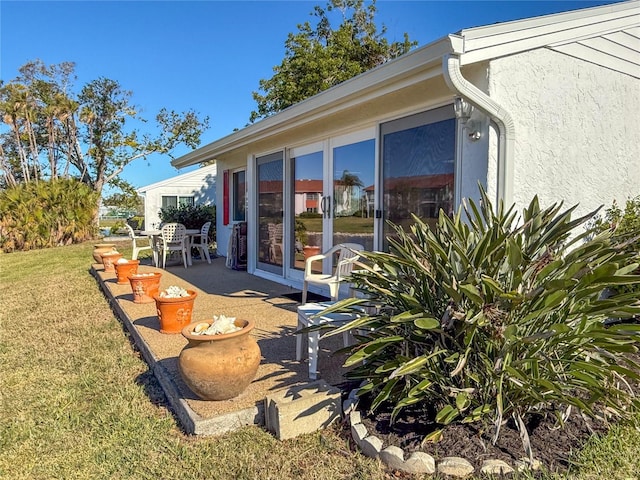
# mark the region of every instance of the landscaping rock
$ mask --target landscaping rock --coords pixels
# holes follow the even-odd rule
[[[381,451],[383,444],[382,440],[375,436],[368,436],[362,440],[360,445],[364,455],[373,458],[377,458]]]
[[[514,472],[514,469],[504,461],[496,459],[491,459],[483,461],[480,471],[481,473],[494,475],[492,474],[509,474]]]
[[[445,457],[438,463],[437,472],[443,474],[463,478],[473,474],[475,468],[466,459],[459,457]]]

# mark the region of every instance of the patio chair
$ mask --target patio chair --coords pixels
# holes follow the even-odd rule
[[[185,226],[179,223],[170,223],[164,225],[161,230],[162,231],[160,248],[162,252],[162,268],[164,269],[166,265],[166,260],[167,252],[181,251],[184,267],[187,268],[188,260],[188,254],[189,242]]]
[[[192,240],[191,247],[197,248],[201,253],[201,258],[206,258],[207,262],[211,265],[211,261],[209,251],[209,244],[208,235],[211,225],[211,221],[204,224],[201,228],[200,233],[196,235],[192,235]]]
[[[125,224],[128,234],[132,241],[132,260],[136,260],[140,251],[149,250],[153,250],[151,243],[152,241],[148,236],[136,235],[136,234],[131,226],[127,224]],[[148,246],[139,246],[137,243],[138,240],[148,240]]]
[[[331,300],[334,301],[338,300],[340,284],[343,279],[350,275],[354,264],[359,258],[358,252],[365,250],[362,245],[354,243],[344,243],[336,245],[326,252],[321,254],[310,256],[305,262],[305,270],[301,303],[306,304],[308,285],[309,283],[329,286]],[[329,258],[338,253],[338,259],[336,264],[334,273],[329,274],[317,273],[312,273],[312,262],[319,261]]]

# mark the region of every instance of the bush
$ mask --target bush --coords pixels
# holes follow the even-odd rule
[[[181,223],[188,229],[199,229],[208,221],[212,222],[209,234],[210,239],[215,239],[216,217],[216,209],[215,205],[183,205],[179,207],[169,207],[160,209],[160,218],[162,223]]]
[[[511,417],[519,428],[527,454],[531,457],[524,417],[536,411],[553,412],[560,419],[572,407],[590,416],[605,415],[631,420],[632,407],[640,406],[625,387],[623,377],[639,379],[637,364],[626,354],[636,352],[640,335],[640,325],[617,325],[607,328],[602,321],[609,315],[629,317],[640,312],[638,297],[630,294],[602,300],[599,293],[608,285],[639,284],[640,277],[629,274],[638,267],[635,256],[612,241],[610,232],[587,232],[569,239],[575,228],[585,223],[591,215],[571,221],[572,207],[563,212],[558,204],[543,210],[535,197],[517,224],[513,208],[496,212],[483,190],[481,208],[470,202],[470,207],[450,218],[441,210],[435,231],[415,216],[410,234],[395,225],[397,237],[389,238],[390,253],[364,252],[362,266],[352,274],[352,281],[365,298],[345,299],[331,310],[350,310],[369,303],[376,307],[366,315],[329,333],[336,334],[353,329],[368,332],[358,337],[344,366],[353,367],[348,376],[364,381],[358,394],[370,397],[372,411],[384,405],[391,409],[395,419],[405,407],[420,408],[441,427],[428,437],[435,441],[442,433],[442,426],[453,423],[483,422],[482,429],[492,429],[495,444],[504,421]]]
[[[59,179],[51,181],[40,181],[36,183],[25,183],[0,192],[0,245],[3,251],[28,250],[77,243],[93,238],[96,232],[94,221],[98,198],[97,194],[85,184],[72,179]]]
[[[612,235],[612,241],[619,245],[630,254],[634,254],[640,258],[640,196],[627,200],[624,211],[623,212],[614,200],[612,206],[605,210],[604,216],[600,215],[594,218],[592,223],[594,233],[600,233],[606,231],[611,231]],[[640,285],[625,285],[612,288],[619,292],[633,292],[640,293]],[[640,269],[635,273],[640,274]]]

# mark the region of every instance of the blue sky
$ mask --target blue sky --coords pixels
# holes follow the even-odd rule
[[[140,107],[142,116],[151,120],[162,107],[179,111],[191,109],[210,117],[210,128],[202,135],[203,146],[247,125],[251,111],[257,107],[250,93],[258,89],[259,80],[273,76],[273,67],[280,64],[284,56],[284,43],[289,33],[297,32],[297,24],[315,20],[310,15],[315,5],[326,6],[326,0],[308,1],[204,1],[58,1],[0,0],[0,80],[9,81],[16,77],[20,67],[30,60],[40,59],[47,64],[71,61],[76,63],[77,90],[90,81],[102,77],[117,80],[123,88],[133,92],[132,103]],[[461,29],[570,10],[615,3],[611,0],[545,1],[431,1],[377,0],[377,22],[386,26],[388,40],[402,40],[404,31],[421,46]],[[166,155],[136,161],[126,168],[122,176],[137,188],[193,169],[175,170]],[[172,152],[177,156],[187,153],[189,149],[181,148]]]

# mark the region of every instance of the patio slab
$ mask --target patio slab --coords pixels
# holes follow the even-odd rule
[[[141,263],[138,272],[143,273],[157,271],[162,273],[160,289],[175,285],[195,290],[198,294],[194,306],[192,321],[211,321],[214,315],[222,314],[255,321],[256,326],[252,333],[261,349],[262,359],[255,379],[240,396],[226,401],[203,401],[193,394],[180,377],[177,362],[180,352],[188,341],[180,334],[160,334],[155,304],[134,304],[130,285],[117,285],[115,273],[104,272],[101,264],[92,265],[91,272],[98,281],[116,313],[126,327],[163,389],[172,408],[186,433],[198,435],[220,434],[248,424],[265,425],[264,400],[269,394],[288,387],[299,387],[309,383],[307,363],[295,361],[295,333],[297,322],[296,309],[299,303],[283,296],[298,290],[226,267],[224,257],[212,258],[212,265],[195,259],[191,267],[184,269],[181,265],[169,266],[165,270]],[[345,382],[342,365],[344,358],[330,353],[342,347],[341,336],[321,340],[318,361],[322,379],[331,385],[338,386]]]

